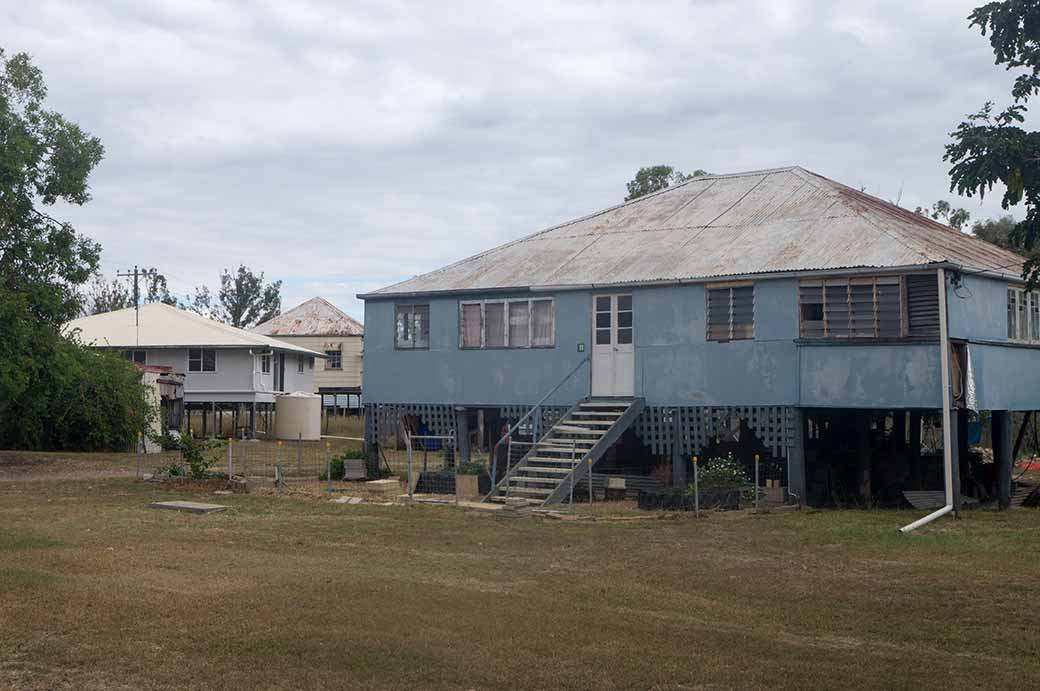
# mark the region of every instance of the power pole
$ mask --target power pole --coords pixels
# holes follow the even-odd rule
[[[135,265],[132,273],[128,272],[117,273],[117,277],[133,277],[133,297],[135,312],[135,327],[137,330],[137,343],[139,346],[139,276],[143,272],[139,272],[137,265]]]

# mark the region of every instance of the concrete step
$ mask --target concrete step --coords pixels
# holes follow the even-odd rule
[[[508,497],[511,499],[523,499],[528,506],[537,506],[542,504],[544,500],[538,499],[533,499],[525,497]],[[488,501],[491,502],[501,504],[505,503],[507,498],[505,494],[489,497]]]

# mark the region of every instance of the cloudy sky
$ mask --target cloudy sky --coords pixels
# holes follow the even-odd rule
[[[682,169],[734,172],[796,164],[911,208],[950,196],[942,154],[950,129],[989,99],[1004,103],[1012,77],[994,65],[988,43],[964,19],[978,0],[848,0],[703,0],[600,3],[522,2],[239,2],[104,0],[89,2],[6,2],[0,10],[0,47],[30,53],[48,81],[51,105],[103,140],[107,154],[93,177],[91,204],[61,212],[104,246],[103,269],[110,274],[135,263],[161,268],[178,294],[217,280],[221,268],[245,264],[282,281],[285,308],[319,293],[360,318],[364,310],[356,295],[622,200],[626,183],[641,165],[668,163]],[[961,201],[977,218],[1000,214],[998,197]]]

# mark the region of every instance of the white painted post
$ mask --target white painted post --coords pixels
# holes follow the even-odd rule
[[[233,475],[233,436],[228,438],[227,455],[227,474],[229,483],[232,479]]]
[[[330,446],[330,442],[326,441],[325,448],[325,453],[327,472],[327,491],[331,494],[333,489],[332,486],[331,463]]]

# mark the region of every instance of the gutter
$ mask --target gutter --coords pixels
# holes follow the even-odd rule
[[[941,397],[943,421],[943,438],[944,452],[943,456],[945,504],[942,508],[901,528],[902,533],[908,533],[954,511],[952,452],[951,423],[951,413],[950,406],[951,400],[949,350],[949,342],[945,269],[938,269],[939,295],[941,378]]]

